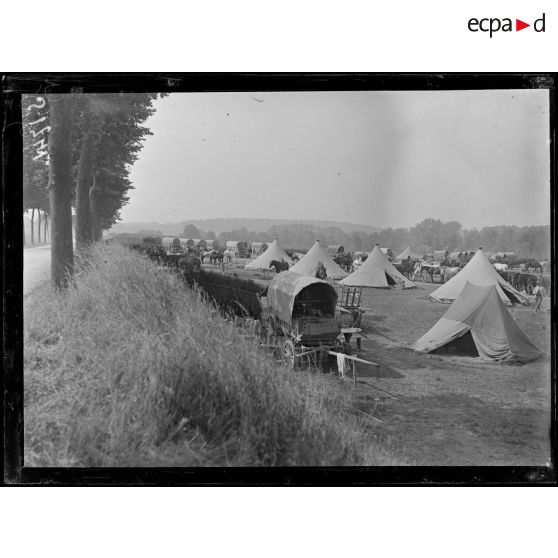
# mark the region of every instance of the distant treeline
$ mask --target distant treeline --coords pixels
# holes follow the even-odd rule
[[[474,250],[481,245],[487,252],[512,251],[521,256],[543,260],[550,257],[550,226],[492,226],[479,229],[465,229],[457,221],[445,222],[429,218],[410,228],[384,229],[378,232],[368,233],[357,231],[347,233],[337,227],[322,227],[306,224],[275,225],[264,232],[256,232],[242,228],[216,234],[212,231],[203,231],[191,224],[186,225],[182,231],[176,231],[177,235],[187,238],[217,239],[222,246],[228,240],[244,240],[256,242],[271,242],[276,236],[284,248],[310,248],[317,238],[325,245],[343,245],[346,251],[370,251],[376,243],[383,247],[391,248],[395,256],[409,246],[419,253],[430,253],[436,250],[446,249],[450,251],[463,250]],[[160,231],[144,230],[137,234],[163,236]]]

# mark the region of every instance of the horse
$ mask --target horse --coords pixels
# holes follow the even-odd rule
[[[540,263],[536,260],[532,258],[524,258],[520,259],[516,259],[509,264],[509,269],[518,269],[523,271],[528,272],[532,270],[537,273],[542,273],[542,267]]]
[[[342,253],[338,253],[332,260],[339,265],[343,270],[348,272],[351,271],[351,266],[353,262],[353,258],[350,254]]]
[[[409,257],[403,260],[399,263],[393,264],[396,269],[406,277],[410,279],[414,271],[415,265],[415,261]]]
[[[147,249],[147,251],[149,258],[159,265],[161,265],[166,255],[166,253],[162,246],[152,246]]]
[[[274,268],[277,274],[278,274],[289,269],[289,264],[283,260],[280,261],[276,260],[272,260],[269,266],[269,269]]]
[[[426,264],[422,263],[420,270],[422,277],[425,282],[429,282],[428,278],[430,278],[430,282],[434,284],[434,277],[436,276],[440,277],[440,282],[444,281],[443,280],[442,273],[442,269],[439,264],[433,265],[435,264]]]
[[[424,262],[419,261],[415,261],[413,269],[411,275],[411,279],[412,281],[416,281],[420,279],[422,279],[422,274],[421,270],[423,263]]]
[[[210,254],[210,262],[213,266],[214,265],[222,264],[224,258],[223,253],[213,250]]]
[[[225,250],[223,254],[223,260],[222,262],[229,264],[231,264],[233,259],[234,253],[234,251],[229,250]]]
[[[166,267],[178,269],[178,265],[179,259],[183,257],[182,255],[178,254],[169,254],[167,252],[163,258],[162,256],[163,266]]]
[[[204,263],[204,259],[207,257],[211,258],[212,251],[208,250],[206,251],[201,251],[199,255],[199,259],[200,258],[202,264]]]

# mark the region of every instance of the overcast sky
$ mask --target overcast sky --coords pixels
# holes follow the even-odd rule
[[[503,224],[532,225],[549,224],[549,155],[548,92],[544,90],[510,90],[506,91],[336,92],[177,93],[156,102],[157,113],[146,124],[153,130],[130,174],[135,187],[129,204],[122,211],[123,220],[171,222],[202,218],[241,217],[339,220],[382,227],[409,227],[428,217],[459,221],[466,228]]]

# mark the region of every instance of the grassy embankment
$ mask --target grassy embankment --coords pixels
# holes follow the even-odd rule
[[[148,260],[121,247],[96,247],[89,258],[79,264],[74,285],[65,293],[53,294],[46,284],[25,299],[25,466],[133,466],[382,465],[399,463],[371,442],[374,425],[353,415],[351,387],[339,384],[335,378],[318,373],[294,373],[269,357],[202,299],[197,291],[186,288],[179,278],[156,267]]]

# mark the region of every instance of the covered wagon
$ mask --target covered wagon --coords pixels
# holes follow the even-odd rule
[[[176,255],[183,254],[186,248],[182,244],[180,238],[175,237],[171,239],[170,243],[166,242],[169,239],[163,239],[163,245],[168,255]]]
[[[226,242],[226,250],[234,253],[235,257],[246,258],[250,257],[251,253],[251,243],[248,241],[234,241],[230,240]]]
[[[184,249],[187,250],[193,247],[194,245],[194,240],[192,239],[185,238],[181,237],[180,240],[180,242]]]
[[[344,345],[339,339],[341,329],[336,319],[337,293],[332,285],[322,280],[288,271],[276,275],[261,296],[262,308],[262,321],[267,334],[268,343],[277,346],[292,367],[305,361],[320,363],[333,351],[341,351]]]
[[[253,242],[251,243],[251,247],[252,249],[251,254],[253,258],[258,256],[262,254],[267,250],[269,246],[268,243],[264,242]]]

